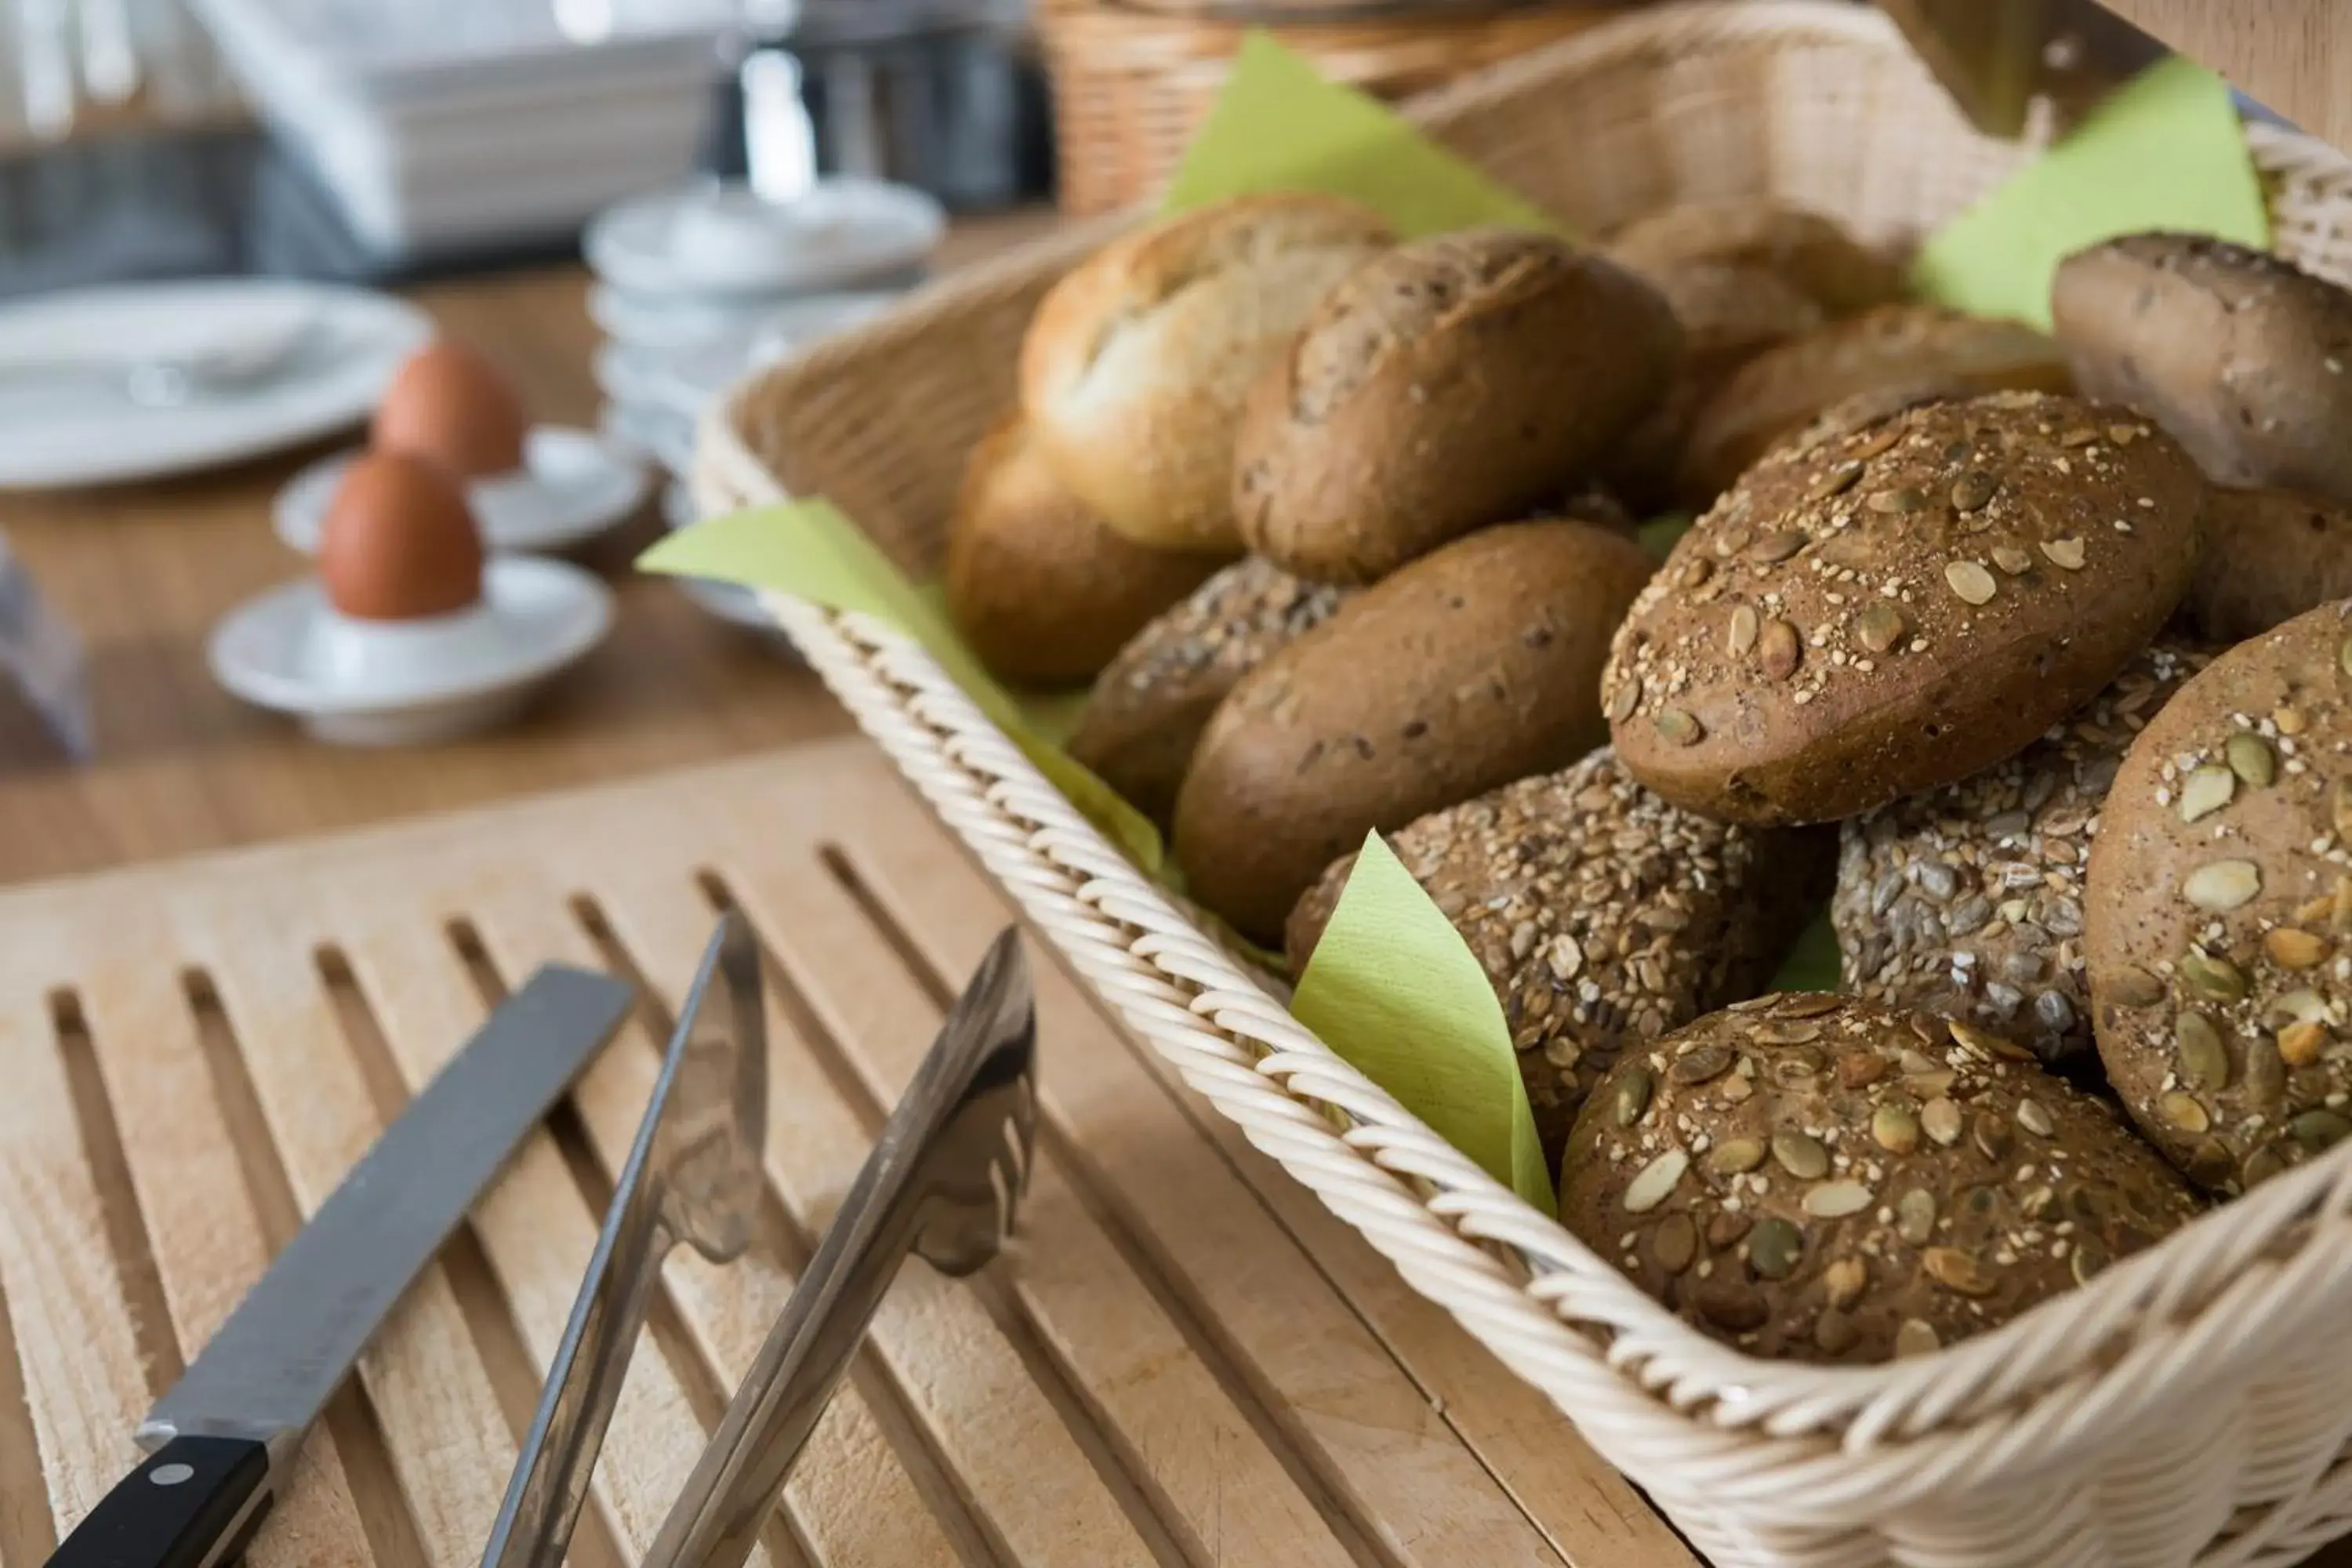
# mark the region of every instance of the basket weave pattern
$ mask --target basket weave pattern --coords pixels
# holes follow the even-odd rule
[[[1052,80],[1059,157],[1059,197],[1065,212],[1085,216],[1123,208],[1154,195],[1175,166],[1228,76],[1246,32],[1264,26],[1328,78],[1390,100],[1421,92],[1606,21],[1616,0],[1419,0],[1358,6],[1358,0],[1288,0],[1244,17],[1246,3],[1229,9],[1182,0],[1142,6],[1126,0],[1047,0],[1039,16]]]
[[[1719,1564],[2158,1567],[2293,1563],[2352,1525],[2352,1365],[2340,1335],[2352,1312],[2352,1144],[2275,1181],[2014,1323],[1934,1355],[1869,1369],[1759,1362],[1689,1330],[1555,1224],[1527,1207],[1333,1055],[1081,818],[914,643],[883,625],[772,595],[769,607],[841,700],[1124,1023],[1521,1376],[1541,1388]],[[1580,227],[1595,230],[1675,198],[1765,191],[1834,214],[1868,239],[1901,244],[1967,205],[2031,153],[1978,137],[1948,106],[1879,16],[1854,6],[1793,1],[1672,6],[1580,37],[1415,103],[1411,113],[1437,136]],[[696,485],[706,508],[823,493],[841,504],[910,573],[932,573],[968,447],[1012,402],[1014,353],[1034,301],[1059,274],[1130,219],[1111,217],[957,277],[889,317],[739,387],[703,431]],[[2352,169],[2317,142],[2252,127],[2282,249],[2317,272],[2352,279]]]

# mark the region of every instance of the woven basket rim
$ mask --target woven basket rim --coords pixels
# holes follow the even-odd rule
[[[1811,1512],[1829,1521],[1883,1513],[1892,1476],[1910,1496],[2012,1477],[2063,1456],[2070,1433],[2149,1419],[2264,1356],[2270,1342],[2238,1331],[2243,1304],[2259,1298],[2265,1325],[2352,1302],[2352,1143],[2273,1180],[2013,1321],[1933,1354],[1874,1366],[1822,1366],[1752,1356],[1692,1329],[1563,1228],[1525,1205],[1320,1043],[1099,836],[909,638],[881,624],[770,594],[769,606],[835,691],[1094,985],[1099,997],[1433,1300],[1575,1418],[1581,1399],[1606,1402],[1612,1458],[1638,1475],[1638,1455],[1671,1443],[1686,1470],[1695,1431],[1719,1438],[1706,1473],[1730,1507],[1812,1485]],[[1427,123],[1530,81],[1711,48],[1902,47],[1883,14],[1830,0],[1700,0],[1628,16],[1412,100],[1404,112]],[[825,378],[1051,257],[1075,260],[1144,215],[1139,209],[1089,221],[929,286],[889,315],[764,372],[731,393],[704,425],[697,481],[730,504],[783,499],[792,479],[765,468],[740,427],[751,404],[781,384]],[[2331,147],[2291,131],[2252,124],[2247,140],[2264,173],[2284,177],[2345,165]],[[1901,1453],[1902,1469],[1853,1466],[1855,1456]],[[1527,1262],[1524,1277],[1482,1250],[1498,1244]],[[1335,1132],[1318,1111],[1342,1110],[1354,1125]],[[1210,1039],[1230,1047],[1220,1068]]]

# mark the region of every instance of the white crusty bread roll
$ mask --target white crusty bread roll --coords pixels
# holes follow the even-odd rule
[[[1394,242],[1394,236],[1378,214],[1340,198],[1306,193],[1244,196],[1176,216],[1118,238],[1064,278],[1042,302],[1024,343],[1021,369],[1021,401],[1042,448],[1064,485],[1110,525],[1142,544],[1186,550],[1235,549],[1240,540],[1231,507],[1232,452],[1244,403],[1260,371],[1280,354],[1317,301],[1333,284]]]

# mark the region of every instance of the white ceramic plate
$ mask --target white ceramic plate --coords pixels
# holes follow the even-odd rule
[[[304,342],[277,375],[242,392],[204,395],[171,408],[137,406],[94,379],[0,380],[0,489],[47,489],[148,479],[215,467],[314,440],[368,418],[400,363],[431,336],[429,319],[398,299],[357,289],[266,279],[123,285],[55,294],[0,308],[0,361],[118,360],[268,341],[301,330]]]
[[[909,186],[841,175],[823,180],[804,196],[788,204],[763,203],[740,184],[681,185],[623,202],[603,211],[587,225],[582,243],[589,266],[618,289],[648,295],[733,296],[849,288],[920,264],[945,232],[945,211],[934,198]]]
[[[510,718],[543,681],[586,655],[607,635],[613,620],[612,593],[594,574],[568,563],[530,556],[503,556],[485,562],[482,603],[457,615],[406,623],[360,622],[336,613],[315,577],[271,590],[235,610],[215,627],[207,649],[212,672],[225,689],[257,707],[294,715],[320,739],[356,746],[435,743],[490,727]]]
[[[558,426],[537,426],[527,434],[522,473],[474,482],[467,494],[488,550],[497,552],[559,552],[581,546],[626,521],[642,503],[651,482],[636,453],[597,433]],[[303,554],[316,554],[333,493],[356,454],[344,451],[310,465],[280,489],[273,504],[273,521],[279,539]]]

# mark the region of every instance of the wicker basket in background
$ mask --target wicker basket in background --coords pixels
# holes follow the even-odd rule
[[[2294,1563],[2352,1526],[2352,1142],[2278,1178],[2002,1328],[1932,1354],[1871,1368],[1759,1361],[1697,1333],[1448,1145],[1330,1051],[1093,828],[908,637],[885,625],[772,594],[767,605],[835,692],[1125,1026],[1569,1417],[1722,1568],[2238,1568]],[[1651,9],[1444,89],[1408,111],[1441,140],[1587,233],[1679,198],[1753,192],[1825,211],[1873,243],[1903,247],[1969,205],[2032,154],[1974,132],[1876,11],[1826,0],[1743,0]],[[740,385],[705,425],[694,482],[705,512],[806,494],[830,496],[911,571],[934,570],[970,445],[1012,405],[1016,351],[1036,300],[1067,267],[1132,220],[1097,219],[940,283],[886,317]],[[2352,281],[2352,165],[2315,140],[2257,125],[2247,130],[2284,254],[2327,277]]]
[[[1532,50],[1610,18],[1623,0],[1545,0],[1498,6],[1496,0],[1418,0],[1409,8],[1388,3],[1378,16],[1335,16],[1363,0],[1234,0],[1230,6],[1203,0],[1040,0],[1037,17],[1054,95],[1060,205],[1069,214],[1087,215],[1116,210],[1150,198],[1171,174],[1224,81],[1244,35],[1262,26],[1330,78],[1391,100],[1404,98]]]
[[[1543,0],[1123,0],[1129,9],[1169,15],[1264,24],[1313,21],[1473,16],[1538,4]]]

